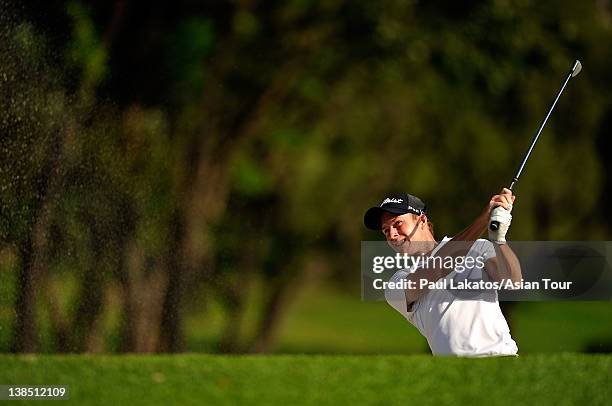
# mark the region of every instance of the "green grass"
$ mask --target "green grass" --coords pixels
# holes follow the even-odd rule
[[[516,304],[512,333],[519,345],[520,353],[548,353],[564,351],[578,352],[587,351],[612,352],[612,302],[523,302]]]
[[[603,355],[566,354],[525,356],[517,358],[465,359],[453,358],[435,358],[428,356],[223,356],[186,354],[173,356],[77,356],[0,356],[0,384],[64,384],[70,387],[71,403],[83,405],[127,404],[131,405],[172,404],[392,404],[444,405],[471,404],[483,401],[494,405],[539,404],[569,405],[574,404],[604,405],[612,402],[612,387],[608,384],[612,371],[612,357]]]
[[[277,353],[357,354],[413,354],[429,352],[427,344],[416,328],[411,325],[398,313],[384,302],[362,302],[358,295],[334,290],[322,285],[304,287],[287,309],[278,332],[277,344],[273,350]],[[519,302],[514,304],[511,315],[511,332],[518,344],[520,354],[564,352],[582,352],[588,349],[604,352],[612,350],[612,302]],[[206,315],[196,314],[189,318],[186,328],[188,336],[187,347],[189,351],[202,352],[211,352],[223,326],[223,314],[219,307],[212,306]],[[250,317],[244,321],[245,331],[249,332],[253,321]]]
[[[353,294],[332,289],[323,284],[317,284],[303,287],[285,307],[285,312],[278,329],[277,344],[272,350],[277,353],[322,354],[412,354],[429,352],[425,339],[396,312],[385,303],[362,302],[359,297],[359,293]],[[197,313],[190,316],[187,320],[186,326],[188,351],[201,352],[212,352],[224,325],[224,316],[221,308],[213,301],[206,314]],[[248,337],[252,336],[258,315],[248,313],[242,324],[243,335]],[[254,298],[248,305],[248,309],[256,309],[259,305],[258,298]]]

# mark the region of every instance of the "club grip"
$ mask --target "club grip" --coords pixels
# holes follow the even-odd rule
[[[499,228],[500,223],[497,221],[491,221],[489,225],[490,230],[495,231]]]

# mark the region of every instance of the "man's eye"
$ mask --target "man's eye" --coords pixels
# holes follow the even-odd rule
[[[397,226],[399,226],[403,223],[401,221],[397,221],[395,224]]]

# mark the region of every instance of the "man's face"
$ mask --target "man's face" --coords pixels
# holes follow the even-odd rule
[[[400,215],[396,215],[384,212],[382,218],[382,231],[388,243],[396,252],[410,254],[414,254],[420,252],[425,244],[418,243],[431,240],[423,229],[428,225],[424,216],[419,216],[409,213]]]

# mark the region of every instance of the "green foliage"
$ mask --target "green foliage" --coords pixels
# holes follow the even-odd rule
[[[66,47],[69,64],[73,64],[80,72],[82,77],[79,81],[84,90],[89,90],[97,87],[108,73],[107,62],[107,51],[101,43],[97,30],[88,12],[87,8],[77,1],[68,1],[66,11],[73,21],[73,34],[70,42]]]
[[[260,195],[271,191],[271,182],[266,172],[248,157],[245,157],[238,160],[235,167],[233,169],[232,183],[237,192],[247,197]]]
[[[176,91],[188,93],[185,95],[180,95],[179,100],[185,100],[196,96],[201,92],[204,85],[205,77],[205,60],[210,54],[215,43],[215,36],[213,24],[209,20],[195,17],[181,22],[173,33],[168,36],[167,51],[167,58],[164,62],[178,87]]]

